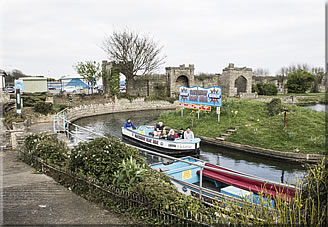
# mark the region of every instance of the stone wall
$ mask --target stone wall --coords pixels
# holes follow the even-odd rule
[[[166,67],[166,73],[168,80],[168,84],[169,96],[172,97],[177,97],[179,92],[178,90],[180,86],[184,86],[191,87],[195,86],[194,79],[194,71],[195,69],[193,64],[189,64],[189,66],[185,66],[184,64],[177,67]]]
[[[274,76],[276,77],[270,76],[253,76],[253,85],[255,85],[259,83],[268,83],[272,84],[276,86],[278,90],[278,94],[286,94],[288,93],[286,85],[287,81],[287,79],[281,76]]]
[[[209,87],[216,86],[220,86],[219,83],[219,75],[204,75],[200,76],[195,76],[194,78],[194,82],[196,86],[199,86],[207,88]]]
[[[110,95],[96,94],[91,95],[81,94],[75,94],[73,95],[64,95],[58,96],[60,95],[55,95],[53,98],[53,103],[55,104],[59,104],[66,105],[72,107],[81,105],[85,105],[101,103],[107,103],[112,101],[112,97]]]
[[[166,73],[165,75],[154,75],[136,76],[133,80],[129,81],[129,95],[140,96],[161,96],[178,97],[178,88],[181,86],[185,86],[189,87],[198,86],[207,87],[218,86],[222,87],[223,94],[229,96],[236,96],[242,93],[251,94],[252,78],[252,69],[244,67],[240,68],[234,66],[231,62],[229,66],[224,69],[222,75],[218,74],[211,75],[195,76],[194,74],[195,68],[193,64],[185,65],[184,64],[177,67],[165,67]],[[114,63],[105,61],[102,64],[104,70],[110,71],[110,70]]]
[[[161,97],[170,95],[169,94],[167,76],[162,74],[153,74],[155,75],[137,76],[132,80],[130,82],[130,90],[129,94],[131,95],[138,96],[161,96]]]
[[[10,94],[0,90],[0,103],[4,104],[5,103],[9,102],[10,98]]]
[[[223,94],[229,96],[236,96],[240,94],[241,93],[251,93],[252,79],[252,69],[244,67],[240,68],[234,67],[234,64],[230,63],[227,67],[223,69],[223,72],[221,76],[219,76],[219,84],[221,85]]]
[[[83,117],[87,117],[92,116],[105,114],[123,112],[136,111],[147,110],[170,109],[174,109],[178,107],[178,100],[174,104],[164,101],[155,101],[145,102],[143,98],[138,98],[132,101],[132,102],[126,99],[119,99],[121,100],[116,99],[115,102],[111,102],[102,104],[83,105],[71,108],[66,111],[67,117],[68,120],[73,121]]]

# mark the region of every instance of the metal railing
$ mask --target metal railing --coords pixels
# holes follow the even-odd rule
[[[255,180],[263,182],[265,184],[270,184],[276,186],[282,187],[283,188],[295,190],[296,189],[294,186],[290,185],[269,180],[255,176],[247,175],[234,172],[227,168],[224,168],[228,170],[219,169],[207,166],[202,165],[184,160],[181,158],[177,158],[170,156],[157,152],[125,143],[127,146],[135,148],[143,152],[163,158],[175,161],[178,161],[186,163],[190,165],[199,167],[200,169],[199,199],[202,199],[202,193],[204,189],[203,186],[203,173],[204,169],[213,171],[221,173],[224,173],[235,176],[239,176],[251,180]],[[64,132],[65,134],[74,138],[76,144],[78,139],[83,142],[89,141],[85,139],[78,136],[79,132],[78,130],[85,131],[94,135],[98,137],[102,137],[107,138],[107,137],[99,133],[93,131],[86,128],[73,123],[67,119],[67,115],[64,115],[68,108],[61,111],[53,118],[54,122],[54,132]],[[69,130],[70,125],[75,127],[75,131],[74,133]],[[59,130],[60,126],[62,130]]]
[[[67,170],[67,169],[52,165],[37,157],[33,156],[28,152],[21,149],[19,155],[21,159],[29,164],[33,164],[33,167],[40,170],[49,176],[67,186],[76,193],[87,199],[87,200],[100,201],[103,206],[124,212],[127,210],[138,217],[143,216],[144,219],[146,215],[151,220],[156,220],[157,225],[159,221],[161,224],[194,226],[194,225],[201,226],[207,226],[219,224],[219,217],[214,215],[210,216],[201,213],[199,214],[188,209],[178,208],[173,205],[173,204],[166,208],[161,204],[155,205],[144,196],[137,193],[125,191],[111,185],[103,185],[93,179],[83,176],[77,174]]]

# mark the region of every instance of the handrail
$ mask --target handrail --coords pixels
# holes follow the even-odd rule
[[[277,182],[268,180],[266,179],[255,176],[245,175],[237,173],[231,172],[224,170],[219,169],[211,167],[199,165],[199,164],[191,162],[184,160],[181,158],[176,158],[160,153],[159,153],[146,149],[135,146],[134,145],[126,144],[127,146],[132,147],[151,154],[165,158],[183,162],[188,164],[197,166],[201,168],[207,169],[223,173],[227,173],[231,175],[244,177],[245,178],[249,179],[260,180],[264,182],[265,183],[269,183],[274,185],[279,186],[287,187],[291,189],[295,189],[295,186]]]
[[[269,180],[255,176],[241,174],[224,170],[219,169],[207,166],[202,166],[196,163],[191,162],[184,160],[181,158],[177,158],[160,153],[143,148],[139,147],[130,144],[124,143],[128,146],[145,152],[151,154],[164,158],[176,161],[180,161],[191,165],[197,166],[201,168],[210,170],[222,173],[226,173],[235,176],[239,176],[248,179],[253,180],[257,180],[261,181],[265,184],[271,184],[276,186],[283,187],[295,190],[296,188],[295,186],[287,184],[277,182]],[[98,136],[100,137],[107,138],[107,137],[103,135],[75,124],[68,120],[64,117],[60,115],[57,114],[57,117],[62,119],[71,125]],[[65,130],[69,131],[65,126]],[[67,109],[66,107],[64,110]]]
[[[70,108],[68,107],[65,108],[57,113],[56,115],[60,115],[61,114],[68,109]]]

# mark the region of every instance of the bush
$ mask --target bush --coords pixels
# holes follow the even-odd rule
[[[271,102],[268,103],[267,106],[269,113],[270,116],[273,116],[279,114],[282,110],[282,104],[281,99],[275,98],[276,99],[272,99]]]
[[[54,104],[53,106],[53,110],[56,114],[57,113],[68,107],[67,105],[63,104]]]
[[[47,97],[50,95],[46,93],[25,93],[22,95],[23,101],[24,108],[25,107],[34,107],[35,104],[39,102],[45,102]]]
[[[306,71],[299,69],[289,74],[288,73],[287,82],[288,93],[304,93],[311,88],[312,85],[315,79],[315,76],[312,74]]]
[[[151,204],[155,207],[160,206],[163,211],[167,211],[170,207],[174,207],[175,215],[180,216],[184,210],[188,210],[195,214],[201,215],[202,214],[209,217],[215,215],[215,209],[212,207],[208,207],[198,199],[191,196],[187,196],[179,192],[176,187],[172,184],[170,180],[166,175],[150,169],[145,173],[144,180],[135,185],[136,186],[132,188],[132,192],[144,196],[149,204]]]
[[[131,156],[128,160],[123,160],[119,167],[119,169],[114,175],[114,179],[113,183],[115,186],[124,190],[130,191],[132,187],[134,187],[136,183],[143,181],[145,173],[147,169],[145,164],[140,164],[135,160]]]
[[[274,84],[268,83],[259,83],[254,86],[254,88],[252,85],[252,89],[255,93],[256,92],[260,95],[267,95],[265,96],[277,95],[278,90],[276,86]]]
[[[143,160],[139,156],[138,150],[131,148],[124,144],[118,139],[114,138],[97,138],[92,141],[88,142],[80,143],[71,151],[70,162],[69,166],[70,170],[74,172],[78,172],[86,176],[96,179],[101,182],[107,184],[111,184],[114,178],[114,174],[118,171],[123,160],[126,160],[131,157],[136,160],[137,164],[143,164]]]
[[[35,104],[33,108],[34,111],[40,113],[44,115],[47,115],[53,111],[53,107],[51,103],[39,102]]]
[[[38,157],[42,159],[48,163],[54,164],[60,166],[64,166],[68,157],[67,155],[68,153],[68,149],[65,142],[58,140],[56,135],[42,134],[36,135],[38,134],[34,134],[27,137],[24,142],[24,147],[25,151],[34,156]]]
[[[10,111],[6,113],[5,112],[5,116],[4,123],[6,127],[12,129],[12,123],[14,122],[18,123],[19,122],[24,122],[26,118],[25,117],[24,115],[20,115],[15,112],[17,110],[12,110]]]

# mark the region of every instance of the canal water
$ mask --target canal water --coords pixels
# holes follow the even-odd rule
[[[305,105],[304,107],[317,111],[322,112],[326,112],[327,105],[321,104],[317,104],[313,105]]]
[[[300,164],[253,155],[245,152],[241,152],[229,149],[225,149],[202,143],[201,148],[200,159],[228,168],[267,179],[279,182],[294,184],[296,179],[300,178],[305,174],[305,170]],[[121,138],[121,128],[128,117],[131,118],[136,126],[144,124],[154,125],[156,120],[163,111],[164,110],[153,110],[151,111],[142,111],[134,112],[118,113],[89,117],[80,119],[74,122],[76,124],[107,136],[113,136]],[[90,135],[83,133],[77,135],[83,139],[90,137]]]

